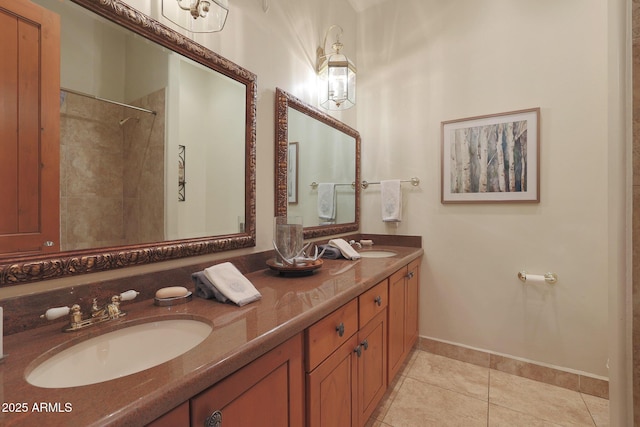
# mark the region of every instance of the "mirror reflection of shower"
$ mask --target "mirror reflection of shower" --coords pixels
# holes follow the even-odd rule
[[[61,222],[61,250],[76,250],[91,247],[107,247],[165,240],[164,201],[165,133],[165,89],[161,88],[131,101],[126,104],[67,89],[61,90],[61,132],[60,136],[61,158],[61,218],[74,218],[74,221]]]

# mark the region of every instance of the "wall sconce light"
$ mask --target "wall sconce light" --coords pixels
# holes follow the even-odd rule
[[[162,0],[162,15],[175,24],[193,33],[207,33],[218,32],[222,30],[225,24],[228,13],[228,0]]]
[[[343,31],[341,27],[337,25],[332,25],[326,32],[322,46],[317,49],[317,70],[319,77],[319,100],[322,107],[329,110],[342,110],[350,108],[355,105],[356,93],[356,69],[353,63],[341,52],[343,45],[340,41],[340,37]],[[334,28],[339,30],[335,41],[332,45],[334,52],[327,54],[325,52],[326,42],[329,34]]]

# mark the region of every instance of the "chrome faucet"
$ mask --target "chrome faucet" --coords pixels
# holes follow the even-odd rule
[[[39,317],[49,320],[53,320],[66,315],[70,315],[70,323],[62,330],[66,332],[79,330],[95,324],[103,322],[108,320],[117,319],[126,315],[126,313],[120,310],[120,302],[132,300],[140,293],[134,290],[130,290],[111,297],[111,302],[107,304],[103,307],[99,307],[96,298],[93,299],[91,310],[91,315],[85,318],[78,304],[73,304],[70,309],[68,306],[62,307],[51,308]]]

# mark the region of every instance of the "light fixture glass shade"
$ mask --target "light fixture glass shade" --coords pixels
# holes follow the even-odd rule
[[[228,0],[162,0],[162,16],[177,25],[193,33],[209,33],[221,31],[225,25],[228,13]]]
[[[320,92],[319,97],[320,105],[324,108],[330,110],[342,110],[350,108],[354,106],[356,101],[356,69],[354,65],[345,55],[339,53],[335,53],[328,56],[326,61],[322,65],[319,70],[319,75],[320,83],[319,88]]]

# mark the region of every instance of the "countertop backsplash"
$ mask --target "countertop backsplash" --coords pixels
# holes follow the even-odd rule
[[[203,264],[197,264],[115,279],[91,282],[91,274],[88,274],[86,284],[0,300],[0,305],[4,310],[4,336],[10,335],[57,322],[62,326],[69,319],[65,316],[52,322],[39,318],[50,307],[78,305],[84,308],[90,307],[94,297],[101,304],[108,302],[112,296],[131,289],[140,292],[135,302],[154,298],[157,289],[170,286],[183,286],[193,291],[193,286],[191,279],[191,273],[201,270],[212,265],[230,261],[244,274],[267,268],[266,261],[274,257],[275,252],[271,250],[252,254],[226,258]],[[421,238],[417,236],[407,236],[364,234],[356,234],[342,237],[346,240],[354,240],[369,239],[374,241],[374,245],[392,245],[410,247],[421,247]],[[121,307],[126,311],[127,302]],[[327,243],[319,239],[318,244]]]

